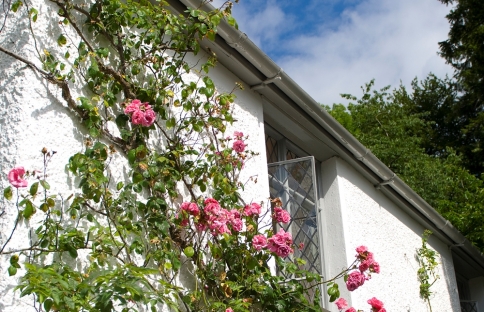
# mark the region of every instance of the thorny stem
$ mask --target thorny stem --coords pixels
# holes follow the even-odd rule
[[[13,236],[19,222],[21,214],[20,215],[19,204],[19,192],[17,187],[17,199],[16,203],[17,213],[17,217],[14,224],[14,227],[8,238],[0,250],[0,254],[2,254],[7,245]]]

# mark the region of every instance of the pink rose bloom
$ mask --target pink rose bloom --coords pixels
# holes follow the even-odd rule
[[[132,117],[132,123],[138,125],[142,124],[144,121],[144,113],[140,110],[138,110],[133,113],[131,119]]]
[[[140,100],[136,99],[135,99],[124,109],[124,113],[128,115],[131,114],[132,114],[136,111],[138,111],[141,104],[142,104]]]
[[[209,198],[205,200],[204,205],[205,203],[205,207],[204,209],[207,214],[218,214],[221,209],[220,205],[217,200],[216,200],[212,198]]]
[[[372,310],[378,312],[383,312],[387,311],[383,308],[384,304],[381,301],[374,297],[370,299],[366,302],[372,306]]]
[[[244,136],[243,132],[235,131],[234,133],[234,137],[240,140]]]
[[[366,280],[365,275],[358,271],[353,271],[353,272],[349,274],[346,284],[349,291],[353,291],[364,284],[365,280]]]
[[[144,119],[142,123],[143,126],[147,127],[151,126],[154,122],[156,118],[155,112],[154,111],[150,109],[151,110],[147,110],[144,115]]]
[[[232,308],[228,308],[224,311],[227,312],[233,312],[233,309]]]
[[[335,301],[335,303],[338,309],[341,310],[342,310],[348,307],[348,305],[347,301],[343,298],[339,298],[339,299]]]
[[[284,258],[293,253],[294,251],[290,246],[286,245],[280,245],[270,251],[275,253],[280,257]]]
[[[252,239],[252,243],[255,250],[259,251],[262,249],[267,247],[267,240],[265,236],[261,234],[257,234],[259,235],[255,235]]]
[[[184,220],[183,218],[180,224],[180,226],[184,227],[188,225],[189,224],[189,220],[185,218]]]
[[[244,213],[246,216],[259,215],[261,212],[261,207],[259,204],[255,203],[251,203],[251,204],[245,206],[244,209]]]
[[[279,207],[275,207],[274,210],[274,219],[278,222],[285,223],[289,223],[291,219],[290,214],[286,211]]]
[[[234,219],[230,221],[231,226],[232,224],[232,229],[237,232],[239,232],[241,231],[243,227],[243,223],[241,219]]]
[[[303,250],[305,245],[304,242],[301,242],[300,244],[299,242],[298,249],[302,251]]]
[[[22,187],[27,187],[28,183],[23,177],[25,173],[25,169],[22,167],[16,167],[9,171],[8,175],[8,179],[10,183],[13,186],[17,188]]]
[[[267,246],[270,251],[281,257],[286,257],[290,254],[294,252],[295,251],[291,248],[292,242],[292,238],[291,234],[286,232],[282,229],[280,229],[279,232],[268,239],[268,244]]]
[[[241,216],[239,211],[235,209],[233,209],[229,211],[228,216],[229,219],[232,220],[236,219],[240,219]]]
[[[358,312],[354,309],[356,308],[351,307],[344,312]]]
[[[370,272],[373,272],[378,274],[379,272],[380,274],[380,267],[378,262],[374,261],[370,267]]]
[[[355,257],[366,256],[366,253],[368,253],[368,248],[365,246],[360,246],[356,248],[357,255],[355,255],[357,256]]]
[[[241,140],[236,140],[233,144],[233,150],[237,152],[237,153],[241,153],[244,152],[246,146],[244,142]]]
[[[197,205],[197,204],[189,202],[185,202],[181,204],[181,209],[189,214],[194,216],[198,216],[200,213],[200,211]]]

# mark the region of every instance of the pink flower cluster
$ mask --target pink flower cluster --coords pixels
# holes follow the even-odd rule
[[[383,302],[374,297],[367,301],[372,307],[372,312],[386,312],[386,309],[382,306],[384,306]],[[339,298],[339,299],[335,301],[336,307],[337,305],[338,310],[342,310],[346,309],[345,312],[356,312],[355,308],[351,307],[348,308],[348,304],[346,300],[343,298]]]
[[[9,171],[8,175],[8,179],[10,183],[13,186],[17,188],[23,187],[27,187],[28,183],[23,177],[25,173],[25,169],[22,167],[16,167]]]
[[[255,203],[251,203],[251,204],[245,206],[244,209],[244,215],[247,216],[258,216],[261,212],[261,207],[259,204]]]
[[[274,235],[270,238],[268,240],[267,248],[272,252],[279,256],[280,257],[286,257],[294,252],[293,248],[291,247],[293,242],[292,237],[290,233],[286,232],[282,229],[280,229],[278,233]]]
[[[281,223],[285,223],[285,224],[289,223],[291,219],[290,214],[286,211],[279,207],[275,207],[273,216],[276,221]]]
[[[346,309],[345,312],[358,312],[354,309],[356,308],[350,307],[348,309],[348,304],[346,300],[344,298],[340,298],[334,302],[339,310],[343,310]]]
[[[374,260],[373,253],[368,251],[367,247],[365,246],[360,246],[356,248],[357,254],[356,256],[360,261],[359,269],[362,273],[368,270],[372,273],[377,273],[377,275],[380,271],[380,268],[379,263]]]
[[[209,198],[204,201],[204,208],[201,212],[198,205],[194,203],[184,202],[180,207],[184,215],[181,223],[182,227],[188,225],[188,219],[186,215],[192,215],[195,219],[195,225],[198,230],[203,231],[209,228],[213,236],[224,234],[224,233],[231,234],[231,229],[236,232],[240,232],[243,227],[243,223],[240,212],[236,209],[230,210],[221,207],[218,201],[212,198]]]
[[[374,297],[367,301],[372,307],[372,312],[386,312],[386,310],[384,307],[384,306],[383,302]]]
[[[156,115],[147,101],[143,103],[139,100],[135,99],[124,109],[124,113],[131,116],[131,120],[133,124],[138,125],[138,124],[147,127],[151,126],[154,122],[156,118]]]
[[[346,283],[347,288],[349,291],[353,291],[363,285],[366,280],[370,279],[371,274],[365,275],[366,270],[370,273],[380,273],[380,268],[379,263],[374,260],[373,253],[369,252],[367,246],[360,246],[356,248],[356,258],[360,263],[358,267],[360,269],[354,271],[349,274]]]

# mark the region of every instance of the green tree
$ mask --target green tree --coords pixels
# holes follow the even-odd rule
[[[415,112],[415,98],[420,98],[422,91],[428,81],[426,80],[420,85],[414,82],[412,93],[407,92],[403,85],[389,93],[389,86],[378,91],[372,90],[373,81],[365,85],[363,89],[363,96],[359,99],[350,95],[342,95],[355,103],[350,103],[347,110],[340,104],[333,105],[329,112],[339,121],[361,142],[413,189],[463,233],[469,240],[484,251],[484,231],[483,227],[484,213],[484,186],[483,181],[473,175],[463,166],[462,159],[452,148],[445,147],[446,157],[437,157],[433,155],[429,155],[424,147],[429,141],[428,133],[432,133],[435,122],[428,120],[428,113]],[[436,77],[430,76],[427,80],[432,81]]]
[[[452,87],[459,95],[448,116],[460,127],[460,131],[456,133],[452,123],[446,123],[437,126],[441,128],[440,133],[448,132],[450,136],[449,143],[453,144],[459,153],[463,155],[464,164],[474,175],[480,175],[484,170],[484,161],[482,157],[482,146],[484,138],[484,9],[484,2],[480,0],[438,0],[445,4],[455,5],[447,16],[450,26],[449,36],[447,40],[440,42],[440,54],[455,70],[455,76],[457,83]],[[448,137],[444,136],[440,140],[444,140]],[[438,112],[442,108],[435,108]]]

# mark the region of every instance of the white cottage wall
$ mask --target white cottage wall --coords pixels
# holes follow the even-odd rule
[[[355,253],[354,248],[360,245],[366,245],[374,254],[381,267],[381,274],[375,274],[360,288],[350,293],[345,289],[342,293],[343,297],[348,297],[355,308],[367,310],[369,306],[366,300],[375,297],[384,302],[387,311],[401,311],[424,312],[428,311],[427,303],[419,297],[419,283],[417,279],[418,263],[415,258],[416,251],[421,245],[421,236],[425,229],[379,191],[353,168],[339,158],[333,157],[322,164],[324,197],[323,202],[323,212],[326,224],[330,226],[327,230],[325,241],[332,241],[336,235],[338,243],[325,244],[325,254],[334,257],[346,257],[345,261],[349,266],[354,260]],[[433,311],[460,311],[456,282],[451,253],[447,245],[432,235],[428,246],[438,252],[440,264],[438,268],[439,279],[432,287],[431,305]],[[334,259],[325,256],[326,265]],[[338,311],[333,304],[330,311]],[[344,234],[338,234],[340,230],[344,228]],[[336,273],[337,268],[330,268]],[[342,280],[340,284],[345,288]]]
[[[0,54],[0,192],[9,185],[7,178],[8,171],[17,166],[22,166],[29,171],[42,169],[42,157],[41,150],[44,146],[50,151],[57,151],[48,166],[47,172],[52,194],[56,194],[65,199],[71,194],[77,192],[76,181],[65,168],[70,156],[83,151],[87,132],[78,119],[67,107],[61,96],[61,90],[48,82],[24,64],[1,52]],[[248,135],[247,148],[259,152],[257,156],[247,162],[241,175],[241,182],[246,183],[242,196],[246,202],[267,202],[268,193],[267,174],[261,98],[245,86],[245,91],[237,90],[234,108],[235,123],[228,128],[226,135],[232,135],[234,130],[241,131]],[[0,34],[0,46],[18,54],[40,66],[33,38],[29,32],[25,18],[19,19],[19,14],[24,14],[25,7],[15,14],[10,13],[5,29]],[[13,289],[22,273],[22,269],[13,277],[8,277],[9,256],[0,256],[0,312],[35,311],[33,298],[29,296],[22,298]],[[35,0],[28,3],[39,10],[38,21],[32,25],[36,36],[38,49],[58,49],[56,39],[60,33],[55,5],[39,0]],[[0,245],[4,244],[12,230],[17,211],[13,202],[8,202],[1,195],[0,204],[0,212],[5,210],[5,214],[0,218]],[[239,79],[219,63],[209,74],[220,92],[229,92],[233,90]],[[36,219],[44,212],[39,211],[30,221],[20,223],[6,250],[28,245],[28,230],[37,228]],[[113,157],[109,170],[117,180],[128,179],[130,169],[124,156],[119,151]],[[190,56],[189,62],[195,64],[204,56],[203,52],[196,56]],[[186,79],[198,79],[198,75],[193,72]],[[84,92],[77,87],[77,94],[73,94],[74,99]],[[255,184],[251,179],[257,178],[259,182]],[[26,193],[28,189],[21,189],[20,193]],[[35,180],[29,179],[29,185]],[[187,279],[182,276],[181,280]]]

